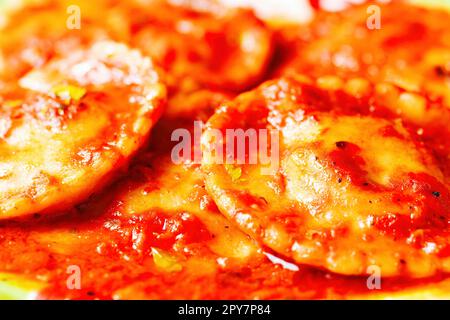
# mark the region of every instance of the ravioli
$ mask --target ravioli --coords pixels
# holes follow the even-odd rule
[[[364,275],[374,265],[380,268],[383,277],[399,276],[422,277],[432,276],[441,271],[449,271],[448,247],[449,243],[450,194],[447,179],[431,145],[425,146],[423,142],[423,132],[433,131],[423,125],[418,135],[417,127],[400,114],[401,105],[389,105],[382,93],[383,84],[371,87],[366,80],[359,79],[346,82],[336,78],[319,78],[316,82],[300,76],[271,81],[223,106],[209,120],[202,140],[204,149],[202,163],[207,189],[223,214],[240,226],[243,230],[265,245],[298,263],[315,266],[346,275]],[[223,144],[224,148],[235,136],[225,134],[229,129],[269,129],[279,131],[279,150],[272,148],[271,152],[279,152],[279,165],[265,167],[260,160],[256,165],[248,162],[256,152],[259,160],[264,150],[250,148],[249,140],[244,140],[246,151],[245,164],[237,164],[236,152],[231,152],[231,161],[218,162],[216,149]],[[224,137],[218,140],[217,132],[224,133]],[[445,113],[449,110],[441,106],[440,110]]]
[[[420,8],[397,1],[384,5],[377,2],[375,7],[369,7],[372,3],[351,7],[339,13],[318,11],[314,20],[311,24],[297,28],[287,28],[281,32],[282,46],[278,62],[280,66],[275,73],[279,75],[295,72],[304,73],[313,76],[335,75],[347,78],[359,76],[375,82],[390,82],[410,91],[426,93],[434,99],[445,99],[447,106],[450,106],[450,39],[450,28],[447,22],[450,17],[450,12]],[[374,24],[379,21],[379,28]]]
[[[177,91],[181,90],[191,92],[196,89],[201,88],[235,91],[242,91],[258,83],[264,76],[271,57],[273,44],[271,31],[249,11],[235,10],[224,7],[199,9],[194,6],[173,6],[160,4],[141,7],[129,7],[130,26],[132,36],[131,43],[153,58],[166,70],[169,84]]]
[[[83,48],[88,48],[96,41],[111,39],[118,41],[125,41],[128,37],[128,28],[120,23],[120,13],[115,10],[112,2],[108,0],[99,0],[94,2],[85,0],[42,0],[34,2],[19,3],[17,8],[6,13],[1,12],[0,21],[4,22],[0,27],[2,35],[0,39],[0,79],[16,80],[34,68],[41,67],[49,60],[56,57],[63,57],[73,51]]]
[[[88,51],[80,50],[63,59],[57,59],[30,73],[20,80],[18,92],[8,93],[2,103],[0,114],[0,218],[4,219],[38,213],[52,213],[64,210],[82,201],[107,183],[116,173],[125,168],[130,158],[146,141],[152,127],[163,111],[166,90],[149,58],[145,58],[137,51],[128,49],[125,45],[109,42],[99,42]]]

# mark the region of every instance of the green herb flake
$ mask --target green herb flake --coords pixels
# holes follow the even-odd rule
[[[7,101],[6,101],[4,105],[9,108],[15,108],[20,106],[24,103],[23,102],[22,100],[9,100]]]
[[[86,89],[84,88],[71,85],[59,85],[54,87],[53,88],[52,90],[55,95],[61,99],[66,103],[70,103],[70,101],[78,101],[82,98],[83,98],[86,93]]]
[[[168,272],[178,272],[182,270],[182,265],[178,262],[176,258],[168,253],[162,250],[154,248],[152,248],[152,252],[153,260],[157,268],[163,271]]]
[[[231,178],[233,182],[235,182],[241,180],[242,172],[242,168],[231,164],[225,164],[225,169]]]

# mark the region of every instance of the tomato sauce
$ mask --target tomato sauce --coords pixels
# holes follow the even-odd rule
[[[330,157],[332,164],[338,168],[339,173],[349,178],[351,182],[359,186],[368,185],[366,181],[366,177],[367,173],[364,169],[365,161],[360,155],[361,149],[355,144],[343,141],[336,142],[337,148],[330,153]]]
[[[49,221],[38,216],[29,221],[1,223],[0,244],[2,248],[0,255],[3,271],[19,273],[46,283],[46,287],[40,294],[40,298],[100,299],[144,297],[158,299],[303,299],[340,298],[374,293],[366,287],[367,277],[347,277],[300,265],[300,271],[290,271],[266,259],[222,267],[217,265],[211,273],[189,271],[169,273],[156,270],[150,254],[150,246],[170,251],[178,241],[185,248],[192,247],[179,253],[180,259],[189,259],[196,255],[206,262],[215,261],[218,257],[203,246],[212,236],[197,219],[181,214],[169,216],[161,211],[125,219],[118,213],[120,205],[108,216],[97,216],[79,210],[68,216],[53,218]],[[424,284],[440,283],[446,275],[439,275],[434,277],[421,280],[401,279],[383,279],[383,293],[396,292],[405,288],[419,287]],[[82,286],[80,290],[67,289],[68,265],[78,265],[82,271]],[[377,222],[377,226],[391,232],[404,230],[403,222],[395,220]],[[67,244],[61,244],[63,251],[55,251],[60,232],[71,234]],[[36,235],[54,232],[55,239],[46,245]],[[120,290],[130,285],[134,289],[129,293]],[[447,247],[442,249],[442,254],[450,252]],[[198,246],[193,252],[192,246]]]

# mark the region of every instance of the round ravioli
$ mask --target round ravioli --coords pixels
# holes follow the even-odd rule
[[[344,82],[336,78],[320,78],[315,82],[301,78],[283,78],[268,83],[227,103],[210,118],[202,138],[203,152],[202,164],[207,188],[223,214],[265,245],[298,263],[316,266],[341,274],[359,275],[371,272],[373,266],[379,267],[382,276],[408,275],[412,277],[425,277],[450,269],[449,250],[450,192],[441,163],[449,160],[436,159],[435,144],[425,144],[423,136],[433,140],[432,128],[417,126],[399,116],[409,112],[399,104],[394,107],[386,97],[386,88],[381,84],[372,89],[366,80],[357,79]],[[416,105],[412,102],[406,105],[412,108]],[[392,101],[401,101],[399,96]]]
[[[168,72],[169,83],[179,89],[191,91],[199,87],[235,91],[239,91],[255,85],[265,74],[272,51],[272,34],[251,12],[224,8],[207,7],[199,8],[192,5],[176,6],[164,4],[147,5],[143,7],[129,7],[130,26],[132,35],[132,44],[150,56]]]
[[[109,0],[92,1],[82,0],[42,0],[38,1],[27,1],[18,3],[16,9],[0,12],[0,31],[3,35],[0,39],[0,78],[15,81],[26,73],[34,68],[40,67],[52,58],[64,56],[78,49],[87,48],[97,41],[111,38],[117,41],[123,41],[127,39],[128,28],[121,23],[120,12],[115,7],[113,2]]]
[[[55,60],[43,67],[30,73],[20,80],[21,88],[16,92],[9,92],[1,99],[0,120],[0,218],[10,218],[40,212],[48,213],[63,210],[83,200],[109,180],[114,172],[126,165],[129,159],[146,140],[153,125],[162,112],[165,99],[165,88],[161,83],[150,59],[142,57],[139,52],[113,42],[99,42],[87,51],[80,50],[63,59]]]
[[[154,251],[171,252],[175,255],[188,253],[198,246],[204,246],[219,257],[244,261],[258,252],[258,246],[250,237],[231,224],[222,216],[206,191],[198,165],[188,164],[175,164],[169,155],[157,156],[149,154],[140,160],[138,165],[131,172],[132,178],[121,184],[120,189],[114,200],[114,210],[120,212],[120,221],[125,222],[136,223],[135,233],[142,232],[133,236],[134,242],[133,247],[148,253]],[[141,230],[139,220],[143,222]],[[180,255],[181,261],[186,260]],[[192,244],[196,245],[189,249]]]
[[[450,17],[449,12],[432,9],[419,8],[412,5],[394,1],[388,4],[364,5],[351,7],[339,13],[318,11],[315,20],[309,25],[299,28],[287,28],[283,34],[281,43],[285,45],[280,53],[283,57],[279,59],[282,66],[277,72],[283,74],[294,72],[305,73],[312,76],[321,76],[329,74],[338,75],[345,78],[360,76],[375,82],[388,81],[411,91],[426,92],[436,99],[444,98],[448,107],[450,103],[450,28],[447,22]]]

